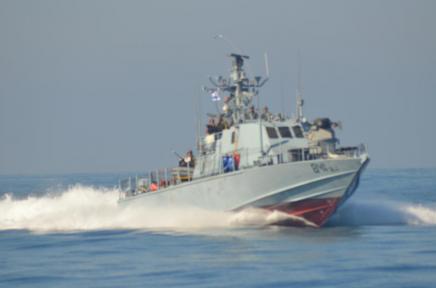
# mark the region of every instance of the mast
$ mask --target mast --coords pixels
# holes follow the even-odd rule
[[[229,100],[227,104],[229,113],[235,123],[241,123],[245,120],[244,113],[252,104],[253,97],[258,95],[260,86],[261,87],[267,82],[268,78],[262,79],[262,76],[257,76],[252,79],[248,78],[243,67],[244,65],[244,60],[248,60],[250,56],[233,53],[228,56],[232,58],[232,65],[229,79],[227,79],[221,76],[215,78],[209,77],[210,82],[217,88],[213,89],[205,87],[204,90],[209,91],[219,90],[222,91],[229,92]]]
[[[236,108],[234,112],[235,114],[234,116],[238,123],[242,117],[241,113],[243,113],[243,102],[244,92],[248,92],[247,86],[248,80],[243,69],[244,59],[249,59],[249,56],[231,53],[229,56],[233,58],[232,63],[232,68],[230,76],[234,84],[235,89],[234,93]],[[249,94],[250,98],[253,96]]]
[[[303,104],[304,106],[303,94],[302,75],[302,68],[300,52],[298,52],[298,80],[296,94],[296,118],[297,122],[301,122],[304,116],[303,115]]]

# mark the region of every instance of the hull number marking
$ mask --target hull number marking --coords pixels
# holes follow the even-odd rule
[[[336,172],[340,170],[337,167],[331,166],[327,164],[323,163],[311,163],[310,166],[312,168],[313,172],[317,174],[321,173],[332,172]]]

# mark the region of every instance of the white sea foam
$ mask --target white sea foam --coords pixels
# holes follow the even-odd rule
[[[29,197],[25,199],[14,199],[7,194],[0,202],[0,229],[26,229],[40,231],[60,231],[110,229],[126,228],[133,229],[167,227],[179,227],[183,225],[193,227],[198,227],[217,222],[216,215],[211,214],[206,217],[198,217],[198,212],[192,209],[188,211],[166,210],[157,208],[153,209],[142,209],[138,208],[126,209],[118,206],[118,191],[113,189],[98,188],[76,185],[57,195],[46,195],[42,197]]]
[[[410,205],[412,206],[405,207],[405,211],[408,215],[408,224],[421,225],[436,225],[436,209],[432,209],[421,205]]]
[[[97,188],[86,186],[76,185],[58,194],[49,194],[39,197],[30,196],[24,199],[15,199],[9,195],[4,195],[0,202],[0,230],[15,229],[26,229],[34,231],[66,231],[112,229],[170,229],[183,230],[190,229],[264,226],[284,220],[297,220],[284,213],[276,211],[272,212],[256,209],[250,209],[235,213],[206,211],[197,208],[177,207],[134,207],[129,206],[121,207],[117,203],[119,191],[115,189]],[[351,202],[340,210],[331,223],[335,225],[436,225],[436,209],[415,205],[385,201],[379,202]]]
[[[377,199],[379,200],[353,200],[338,211],[330,223],[332,225],[358,226],[365,225],[436,225],[436,208],[428,207],[422,205],[410,204],[396,201]]]

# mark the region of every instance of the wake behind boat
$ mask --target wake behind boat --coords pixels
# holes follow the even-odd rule
[[[290,215],[289,219],[275,224],[319,227],[325,224],[330,217],[357,189],[361,173],[368,163],[369,158],[364,145],[352,147],[339,147],[339,141],[335,135],[335,129],[340,125],[327,118],[319,118],[310,123],[303,115],[303,103],[300,92],[297,96],[297,108],[295,117],[287,117],[279,113],[274,115],[265,106],[261,111],[253,105],[253,100],[267,80],[259,76],[249,79],[243,69],[244,61],[250,59],[247,55],[231,54],[232,66],[230,78],[210,79],[214,87],[204,89],[211,94],[213,100],[222,104],[220,115],[210,115],[206,133],[198,142],[197,157],[190,151],[185,157],[180,157],[179,167],[158,170],[119,181],[121,193],[119,201],[120,205],[140,205],[145,208],[165,205],[169,207],[180,206],[192,206],[215,211],[238,211],[248,208],[256,208],[284,212]]]

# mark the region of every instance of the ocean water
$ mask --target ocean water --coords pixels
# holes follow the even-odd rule
[[[246,211],[235,214],[211,212],[185,208],[166,210],[158,208],[144,211],[118,208],[117,203],[118,192],[116,186],[118,179],[126,175],[106,174],[90,174],[27,176],[0,176],[0,287],[265,287],[436,287],[436,169],[370,170],[365,172],[357,192],[325,227],[320,229],[275,227],[268,224],[284,216],[277,213],[262,213],[258,211]]]

